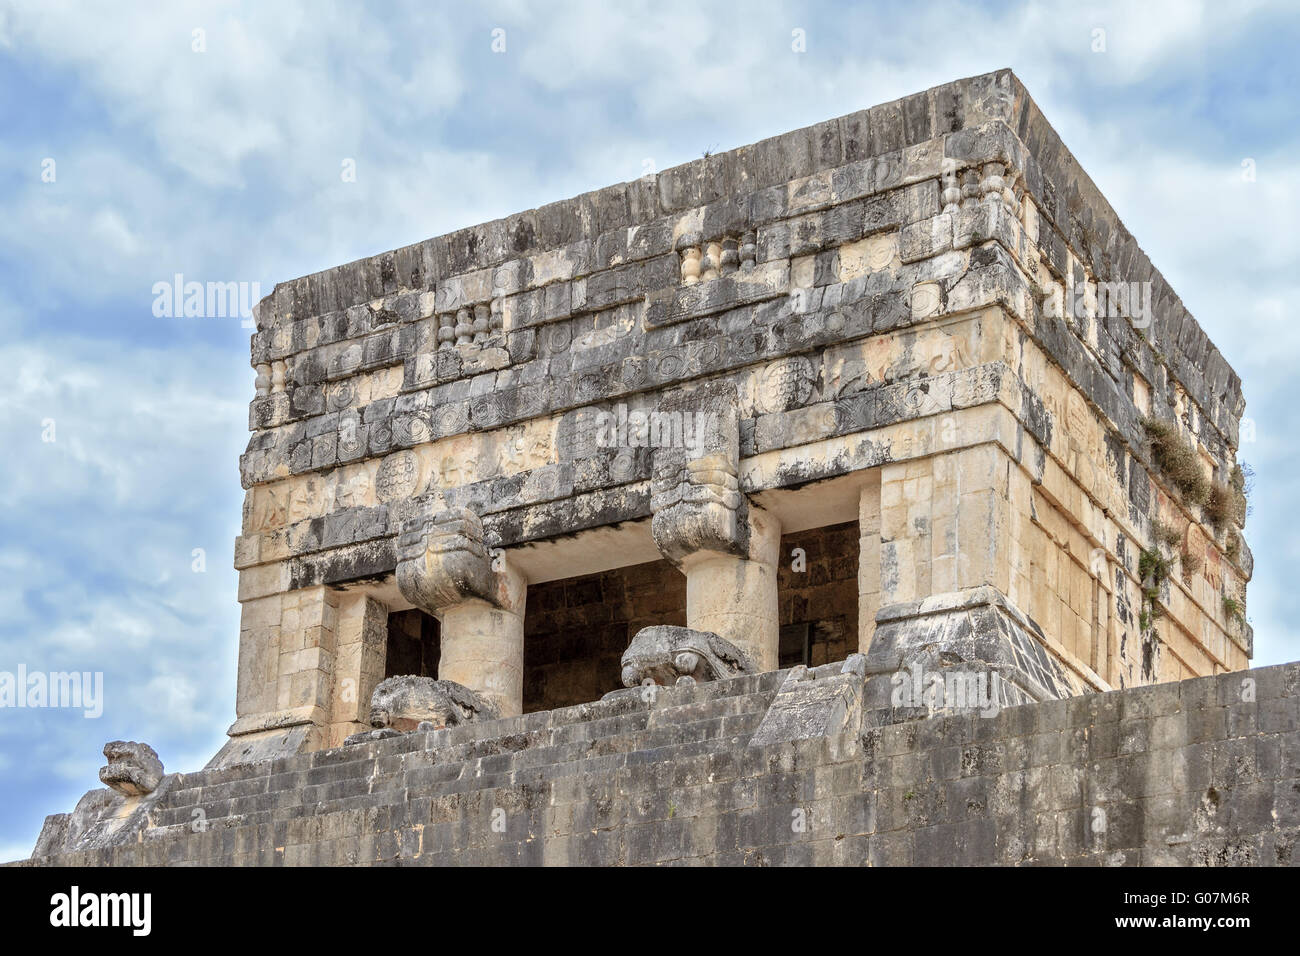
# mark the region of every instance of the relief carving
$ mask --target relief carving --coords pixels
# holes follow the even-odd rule
[[[381,462],[375,478],[375,494],[382,503],[412,497],[420,489],[422,476],[422,464],[420,456],[409,448],[389,455]]]

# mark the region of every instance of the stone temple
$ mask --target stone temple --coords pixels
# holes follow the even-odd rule
[[[1247,481],[1236,461],[1242,384],[1009,70],[944,86],[659,173],[280,284],[257,308],[242,533],[234,546],[242,609],[236,714],[227,743],[202,772],[168,775],[147,744],[113,741],[101,788],[47,821],[32,862],[129,863],[1289,863],[1300,827],[1300,665],[1247,671],[1253,640],[1243,612],[1253,559],[1241,536]]]

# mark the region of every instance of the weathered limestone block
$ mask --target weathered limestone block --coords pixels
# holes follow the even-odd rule
[[[358,590],[384,602],[396,570],[412,603],[437,613],[446,633],[442,675],[480,691],[514,671],[521,604],[510,600],[511,564],[493,559],[458,508],[473,507],[491,539],[546,578],[570,569],[540,566],[533,550],[649,518],[656,546],[687,578],[686,624],[731,641],[765,671],[777,662],[776,536],[817,510],[838,523],[852,517],[846,500],[823,501],[815,482],[869,471],[859,504],[858,651],[872,648],[878,609],[990,586],[1042,629],[1048,654],[1095,689],[1243,667],[1252,647],[1249,626],[1228,614],[1222,598],[1243,593],[1253,562],[1235,530],[1214,528],[1158,474],[1141,420],[1151,415],[1176,423],[1217,484],[1230,481],[1240,440],[1241,384],[1009,72],[956,83],[645,178],[281,284],[258,309],[252,436],[240,470],[249,493],[236,559],[243,605],[237,719],[224,760],[263,759],[332,745],[366,728],[368,696],[384,673],[385,606],[351,604]],[[1158,520],[1182,534],[1182,547],[1166,547],[1180,574],[1160,588],[1159,625],[1144,606],[1137,566]],[[589,441],[585,424],[614,402],[650,419],[648,440]],[[423,507],[450,517],[407,524]],[[658,441],[655,424],[676,426],[676,440]]]
[[[138,841],[151,824],[151,811],[166,800],[179,774],[164,775],[162,761],[150,745],[129,741],[111,741],[102,750],[110,763],[99,770],[99,778],[109,787],[90,790],[80,799],[72,812],[47,816],[33,852],[34,857],[81,851],[104,849]]]
[[[297,723],[289,726],[239,733],[238,720],[230,732],[230,737],[214,756],[205,765],[204,769],[219,769],[240,764],[255,764],[314,749],[315,729],[311,723]]]
[[[111,790],[102,788],[89,791],[79,800],[72,812],[47,815],[31,856],[41,857],[69,851],[80,846],[84,835],[93,828],[108,807],[120,798]]]
[[[621,678],[625,687],[635,687],[649,681],[664,687],[687,681],[700,682],[729,678],[756,672],[756,667],[744,650],[716,634],[683,627],[661,625],[643,628],[636,634],[621,659]]]
[[[493,703],[466,687],[451,681],[411,675],[389,677],[377,686],[371,698],[370,725],[377,729],[389,728],[401,732],[416,730],[424,723],[432,725],[430,729],[439,729],[478,720],[490,720],[500,716]]]
[[[814,668],[799,666],[789,672],[749,743],[749,747],[759,747],[781,742],[819,737],[834,738],[854,729],[861,718],[861,710],[867,663],[863,654],[852,654],[845,661]]]
[[[435,612],[473,598],[499,605],[503,597],[499,589],[501,582],[494,573],[491,559],[483,541],[482,521],[472,510],[463,509],[456,511],[443,511],[431,517],[417,516],[408,521],[399,540],[398,583],[403,595],[418,607]]]
[[[881,487],[878,470],[872,470],[872,480],[861,489],[859,500],[858,637],[858,651],[864,655],[868,650],[875,632],[875,618],[880,605],[881,593],[881,545],[880,526]]]
[[[332,702],[330,710],[329,745],[334,746],[342,742],[348,735],[362,730],[369,722],[368,706],[374,690],[383,679],[385,673],[388,609],[384,603],[363,591],[347,593],[341,598],[337,621],[337,635]]]
[[[739,423],[735,385],[730,382],[711,382],[693,391],[670,394],[660,403],[661,414],[691,416],[694,440],[689,447],[656,447],[653,451],[654,476],[651,491],[652,535],[661,553],[687,575],[687,620],[690,628],[717,633],[747,652],[761,671],[776,668],[779,639],[776,565],[780,535],[779,521],[751,504],[739,489]]]
[[[777,563],[780,543],[780,526],[776,519],[761,509],[751,507],[745,535],[751,545],[745,557],[706,551],[697,552],[682,559],[679,566],[687,576],[687,622],[690,627],[720,634],[750,655],[760,671],[776,670],[779,654],[779,631]]]
[[[324,586],[290,588],[287,563],[263,566],[276,574],[266,593],[242,594],[241,632],[235,721],[227,731],[231,739],[207,766],[214,767],[283,756],[327,745],[333,704],[339,605],[344,593]],[[241,592],[252,571],[241,571]]]
[[[748,549],[748,501],[738,489],[739,424],[735,386],[729,382],[710,383],[694,391],[666,396],[660,405],[660,415],[683,416],[682,445],[655,448],[653,457],[654,477],[652,487],[652,534],[661,552],[675,564],[701,551],[746,556]],[[686,448],[686,415],[692,421],[691,442]]]
[[[409,519],[398,544],[397,582],[404,596],[416,606],[439,618],[442,627],[439,678],[461,684],[491,701],[503,716],[514,716],[522,712],[523,664],[523,615],[527,584],[522,574],[510,565],[503,551],[489,552],[483,541],[483,523],[472,510],[462,509]]]
[[[113,790],[125,796],[137,796],[149,793],[156,789],[164,775],[164,766],[154,749],[147,744],[131,741],[113,741],[105,744],[103,752],[110,762],[99,770],[99,779]]]
[[[890,682],[871,682],[869,695],[871,708],[891,708],[895,715],[925,716],[936,711],[976,712],[989,717],[1002,708],[1030,702],[1061,699],[1086,693],[1088,688],[1048,652],[1042,630],[994,587],[983,587],[882,607],[877,615],[876,630],[867,659],[868,674],[889,676]]]

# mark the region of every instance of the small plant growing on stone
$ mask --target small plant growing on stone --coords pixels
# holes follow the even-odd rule
[[[1157,467],[1190,502],[1200,504],[1205,502],[1209,494],[1209,485],[1203,470],[1200,457],[1195,449],[1179,432],[1176,425],[1172,422],[1148,416],[1141,421],[1150,443],[1154,461]]]
[[[1180,567],[1185,581],[1189,581],[1203,566],[1203,560],[1201,556],[1193,553],[1185,547],[1180,552],[1179,557]]]
[[[1148,631],[1155,620],[1162,616],[1163,612],[1159,602],[1161,586],[1170,578],[1172,560],[1165,557],[1157,546],[1141,551],[1139,558],[1138,576],[1142,584],[1142,607],[1139,614],[1139,626],[1142,631]]]
[[[1230,520],[1235,519],[1237,511],[1236,499],[1238,495],[1228,484],[1216,481],[1211,484],[1205,508],[1205,516],[1218,535],[1227,527]]]
[[[1240,534],[1234,529],[1230,528],[1225,548],[1225,553],[1230,562],[1236,563],[1240,556],[1242,541]]]
[[[1152,548],[1141,551],[1139,559],[1138,575],[1145,585],[1148,581],[1157,588],[1170,577],[1171,561],[1167,558],[1156,548]]]
[[[1251,512],[1251,493],[1255,486],[1255,469],[1243,462],[1239,462],[1232,466],[1232,472],[1226,482],[1236,494],[1236,506],[1238,510],[1236,517],[1236,523],[1243,525]]]
[[[1152,523],[1152,529],[1157,545],[1162,545],[1171,549],[1175,548],[1182,542],[1183,532],[1177,525],[1155,519]]]
[[[1230,475],[1228,483],[1235,489],[1244,494],[1247,492],[1247,477],[1246,470],[1241,463],[1235,463]]]
[[[1225,617],[1229,623],[1244,623],[1245,617],[1245,603],[1236,597],[1229,595],[1224,595],[1222,599],[1222,604]]]

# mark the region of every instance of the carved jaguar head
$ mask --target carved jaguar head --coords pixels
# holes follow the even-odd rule
[[[746,654],[737,647],[714,633],[673,626],[654,626],[643,629],[636,634],[621,660],[623,686],[634,687],[649,681],[664,686],[674,685],[686,677],[700,682],[732,677],[754,672],[755,668]]]

